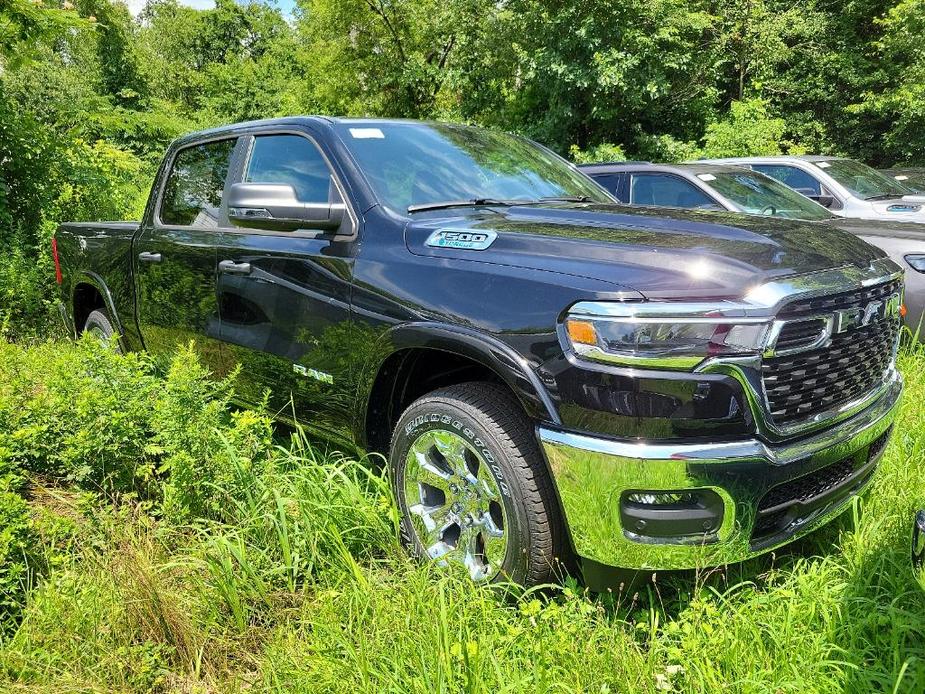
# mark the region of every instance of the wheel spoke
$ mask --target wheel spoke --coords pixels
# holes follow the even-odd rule
[[[446,461],[453,473],[462,478],[466,478],[471,476],[466,457],[466,447],[460,438],[454,435],[449,436],[437,434],[434,438],[434,444],[436,448]]]
[[[451,509],[452,503],[444,503],[444,504],[429,506],[424,503],[415,504],[408,509],[410,513],[414,514],[420,517],[428,533],[432,533],[439,525],[444,531],[451,523],[447,523],[447,517]]]
[[[445,494],[449,494],[449,481],[450,475],[422,455],[418,454],[417,460],[418,466],[415,476],[418,481],[440,490]]]
[[[475,527],[466,527],[461,534],[459,544],[463,559],[463,562],[469,572],[470,576],[473,580],[481,580],[488,577],[488,567],[483,560],[478,548],[479,530]]]
[[[482,495],[491,501],[498,500],[499,496],[497,489],[497,482],[492,471],[487,463],[479,461],[479,467],[477,473],[477,483]]]
[[[482,518],[482,536],[484,547],[484,553],[486,562],[493,568],[499,568],[503,562],[506,549],[506,542],[503,529],[497,526],[494,520],[489,513],[485,513]]]
[[[450,545],[443,540],[439,540],[427,548],[426,552],[431,559],[437,561],[439,565],[444,566],[446,565],[446,561],[444,558],[453,553],[456,548]]]

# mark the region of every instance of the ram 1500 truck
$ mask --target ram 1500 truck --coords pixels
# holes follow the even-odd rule
[[[452,124],[300,117],[240,124],[185,136],[169,146],[140,223],[63,224],[53,246],[64,314],[72,330],[110,336],[124,350],[146,350],[157,358],[194,339],[205,364],[219,376],[240,365],[240,397],[256,401],[269,388],[272,406],[340,444],[386,456],[407,547],[419,557],[463,567],[473,579],[537,584],[555,578],[559,560],[577,566],[589,586],[607,583],[609,567],[639,570],[695,568],[735,562],[779,546],[831,520],[868,484],[889,436],[902,386],[895,365],[903,285],[901,269],[878,250],[849,234],[790,220],[620,207],[608,193],[549,150],[518,137]]]

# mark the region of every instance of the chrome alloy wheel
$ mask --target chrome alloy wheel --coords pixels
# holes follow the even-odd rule
[[[405,465],[403,491],[414,532],[428,556],[442,566],[455,562],[463,564],[474,581],[494,578],[503,564],[507,549],[507,519],[499,486],[488,464],[479,453],[458,434],[443,430],[431,430],[420,435],[410,446]]]

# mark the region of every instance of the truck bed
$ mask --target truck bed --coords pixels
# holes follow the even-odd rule
[[[93,287],[99,292],[109,313],[116,321],[123,316],[133,316],[134,307],[133,266],[132,243],[141,222],[134,221],[107,221],[103,222],[68,223],[60,225],[55,237],[62,271],[62,289],[66,307],[73,305],[72,298],[77,291],[86,291],[88,287]],[[83,316],[67,316],[76,324],[69,327],[77,332],[81,329]],[[129,324],[116,326],[121,332],[134,330],[134,319]]]

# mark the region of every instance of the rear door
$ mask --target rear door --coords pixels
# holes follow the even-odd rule
[[[350,363],[351,344],[349,318],[354,258],[358,242],[333,240],[334,233],[309,228],[293,231],[232,227],[224,231],[218,259],[219,269],[218,289],[222,321],[221,336],[234,360],[241,364],[241,393],[247,400],[256,401],[268,389],[271,407],[335,438],[350,437],[353,396],[346,371]],[[268,132],[247,137],[242,143],[241,167],[231,177],[237,182],[291,184],[302,203],[344,202],[344,190],[326,158],[313,139],[302,133]],[[357,229],[358,219],[349,206],[343,224]]]
[[[225,373],[227,360],[219,341],[219,316],[216,282],[216,248],[220,241],[223,227],[227,226],[227,217],[222,201],[227,177],[238,138],[231,137],[192,144],[179,149],[172,156],[163,178],[153,213],[133,245],[134,254],[138,323],[146,349],[159,360],[167,359],[179,345],[194,341],[205,365],[218,374]]]

